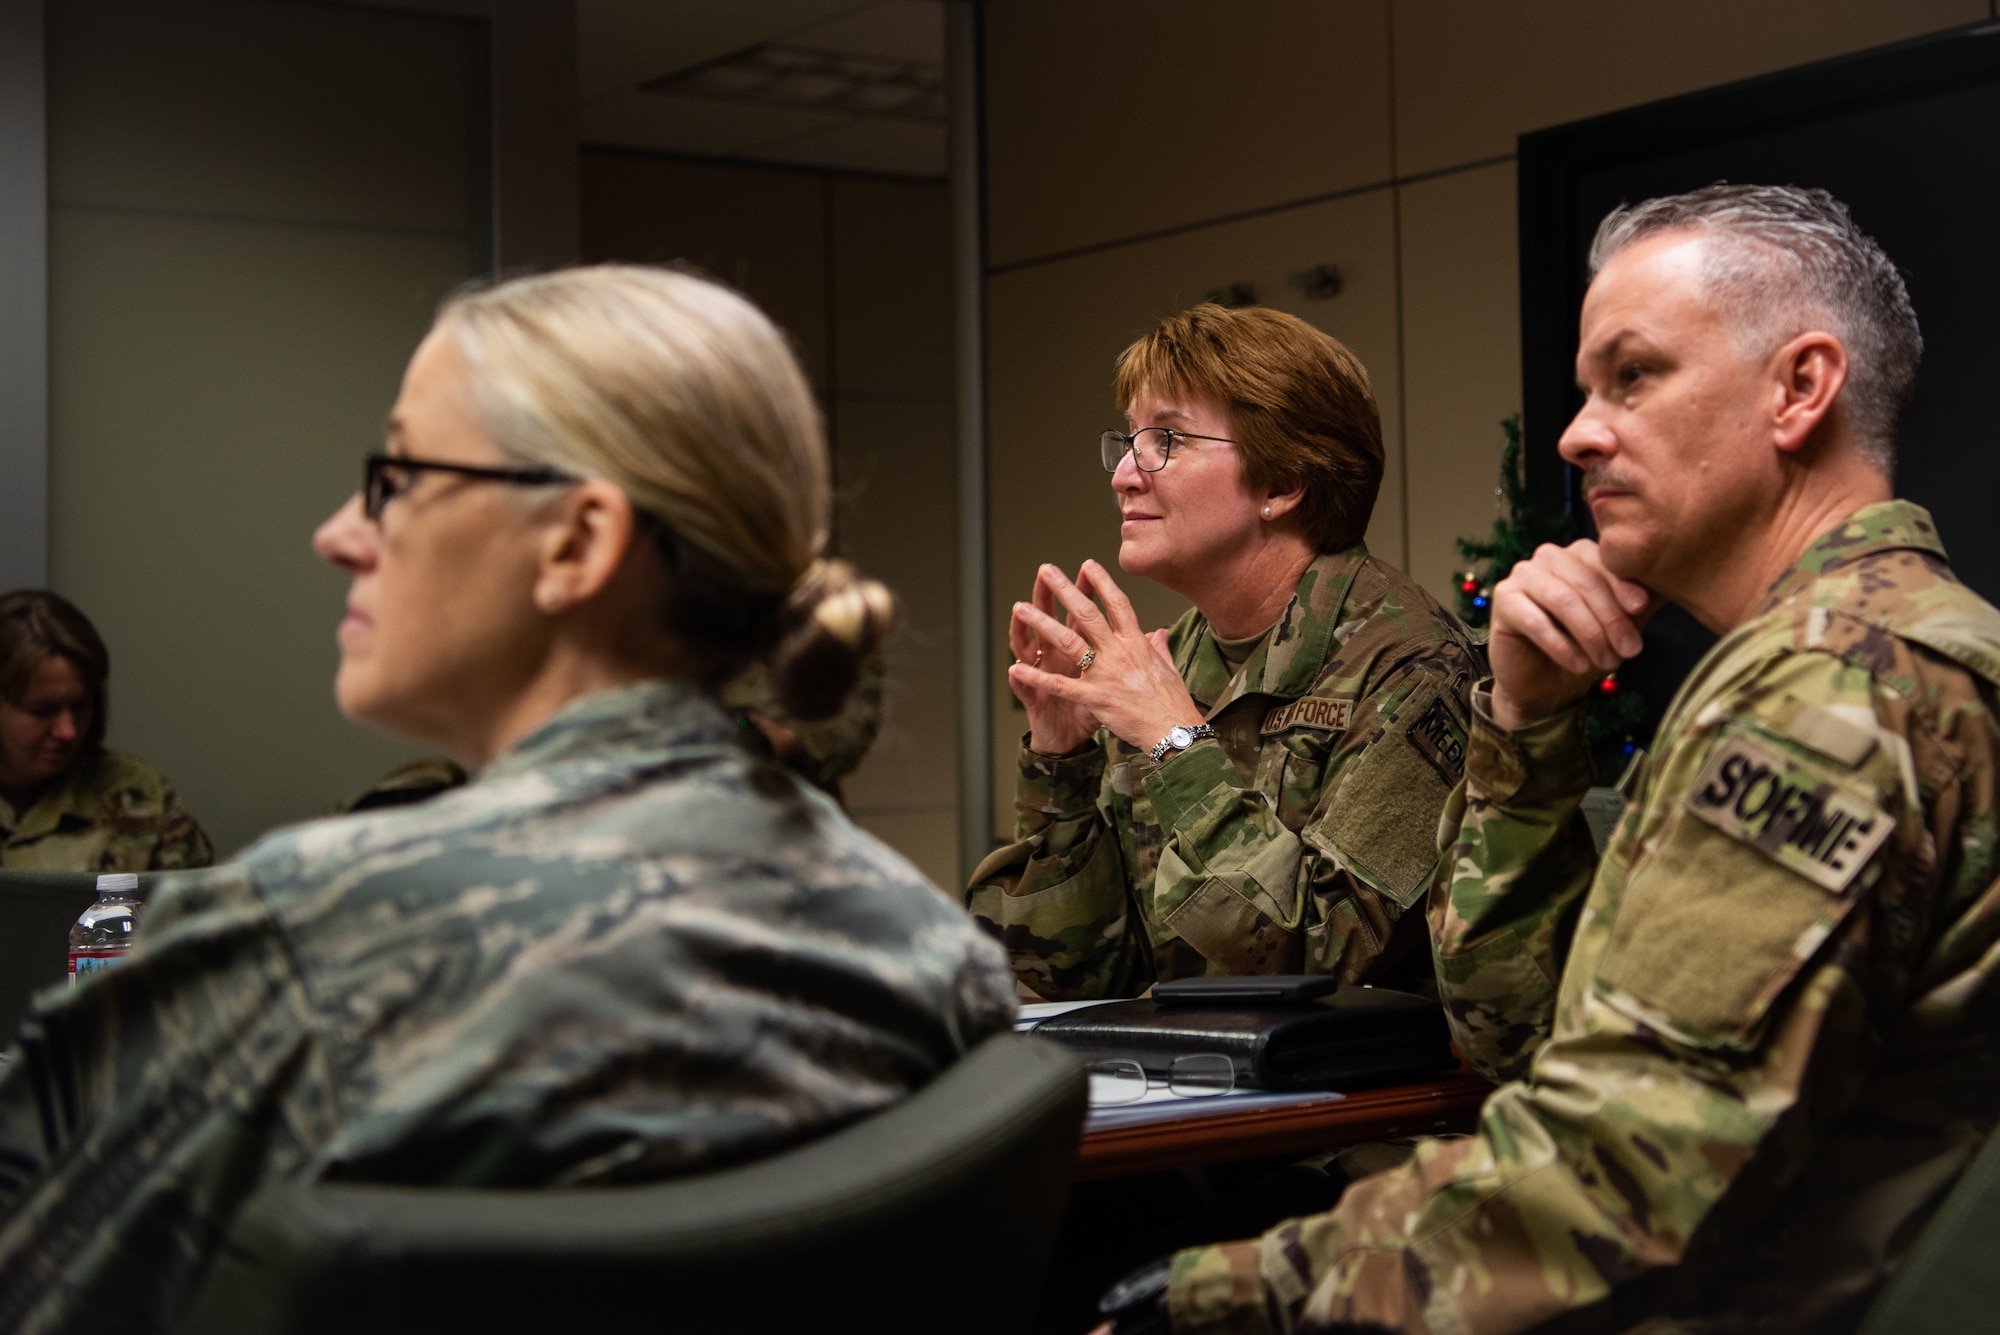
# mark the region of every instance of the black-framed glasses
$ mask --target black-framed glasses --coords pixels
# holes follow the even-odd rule
[[[386,504],[407,489],[412,475],[425,471],[440,472],[482,480],[519,485],[543,485],[576,483],[580,479],[563,471],[547,467],[509,468],[483,467],[372,452],[365,457],[363,497],[364,515],[372,521],[379,521]]]
[[[1156,472],[1164,468],[1181,441],[1190,439],[1234,443],[1229,439],[1195,434],[1162,427],[1148,427],[1128,434],[1112,430],[1105,430],[1100,436],[1101,458],[1106,471],[1115,473],[1126,452],[1131,451],[1138,469],[1148,472]]]

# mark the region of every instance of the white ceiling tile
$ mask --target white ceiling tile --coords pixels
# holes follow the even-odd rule
[[[578,0],[579,78],[585,105],[600,97],[747,47],[871,7],[866,0],[730,0],[726,3],[699,3],[688,0]]]
[[[735,156],[782,163],[940,177],[945,171],[945,133],[937,126],[882,120],[849,119],[803,110],[639,91],[642,84],[763,42],[778,41],[815,48],[908,60],[942,62],[945,6],[933,0],[578,0],[581,138],[583,142],[709,156]]]
[[[735,155],[752,146],[804,135],[846,124],[842,119],[818,113],[773,107],[763,107],[633,91],[585,105],[580,116],[580,138],[586,143],[705,155]]]
[[[942,64],[945,53],[945,6],[937,0],[883,0],[860,11],[790,33],[785,40],[797,45]]]
[[[946,139],[944,127],[878,120],[857,120],[779,140],[744,147],[741,156],[773,162],[926,177],[943,177],[946,171]]]

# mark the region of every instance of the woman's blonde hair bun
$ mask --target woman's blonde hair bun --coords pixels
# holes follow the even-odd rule
[[[863,577],[845,560],[821,558],[812,562],[799,578],[781,610],[778,637],[770,656],[770,676],[777,703],[791,717],[808,721],[828,718],[839,711],[858,681],[865,662],[882,652],[895,618],[895,598],[885,584]]]

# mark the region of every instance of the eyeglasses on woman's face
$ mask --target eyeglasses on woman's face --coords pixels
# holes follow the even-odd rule
[[[363,511],[368,520],[379,522],[388,503],[409,489],[416,475],[423,472],[441,472],[483,481],[517,485],[571,484],[581,480],[569,474],[549,467],[500,468],[469,465],[375,452],[366,455],[364,468]]]
[[[1115,473],[1125,454],[1131,451],[1138,469],[1147,472],[1156,472],[1164,468],[1175,450],[1184,440],[1200,440],[1234,444],[1232,440],[1160,427],[1147,427],[1128,434],[1112,430],[1105,430],[1100,436],[1101,458],[1106,471]]]

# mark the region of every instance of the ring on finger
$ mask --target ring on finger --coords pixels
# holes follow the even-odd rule
[[[1086,649],[1077,661],[1077,669],[1079,677],[1088,670],[1096,658],[1097,654],[1095,649]]]

